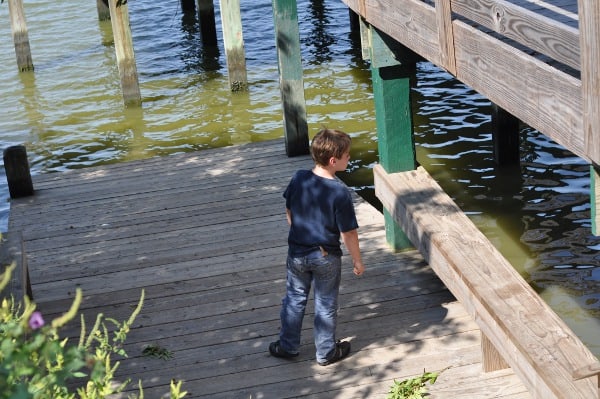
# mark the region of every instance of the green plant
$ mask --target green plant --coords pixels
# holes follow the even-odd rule
[[[126,356],[123,345],[132,324],[141,310],[144,299],[144,293],[142,289],[140,300],[128,320],[120,322],[99,314],[91,330],[87,333],[84,318],[81,314],[81,333],[78,345],[70,345],[67,339],[60,338],[59,329],[77,316],[82,297],[81,289],[77,289],[74,301],[68,311],[48,324],[33,302],[25,297],[23,303],[16,302],[12,296],[3,298],[0,307],[0,399],[103,399],[113,394],[122,392],[129,383],[129,379],[119,384],[113,379],[120,362],[112,362],[111,355]],[[181,399],[188,393],[181,391],[181,382],[171,381],[171,399]],[[0,293],[7,285],[15,266],[13,263],[0,277]],[[140,381],[138,399],[143,399],[143,392]],[[111,324],[114,328],[111,335],[107,326]]]
[[[440,372],[425,372],[424,369],[423,375],[401,381],[394,380],[394,385],[390,388],[390,392],[388,394],[387,399],[423,399],[426,391],[426,383],[434,384],[439,376]]]
[[[143,356],[152,357],[160,359],[165,360],[171,359],[173,356],[171,352],[165,348],[162,347],[157,344],[150,344],[145,347],[142,352]]]

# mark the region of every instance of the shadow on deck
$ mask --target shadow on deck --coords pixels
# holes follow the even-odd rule
[[[158,398],[167,393],[171,378],[181,380],[189,398],[384,398],[394,381],[449,367],[429,389],[432,398],[530,398],[528,393],[511,371],[481,374],[480,331],[415,250],[396,254],[387,249],[382,215],[363,200],[356,199],[362,249],[367,271],[360,279],[352,274],[349,257],[345,257],[340,298],[338,338],[352,340],[352,355],[338,364],[322,368],[316,364],[312,336],[312,300],[305,318],[301,354],[294,362],[272,358],[266,348],[278,336],[279,308],[284,289],[287,228],[282,193],[294,170],[313,166],[309,157],[286,158],[282,141],[273,141],[34,177],[36,195],[12,202],[8,234],[21,234],[35,299],[40,310],[50,319],[69,308],[76,287],[81,287],[84,294],[82,310],[89,325],[99,312],[122,321],[129,316],[144,288],[146,295],[144,306],[129,335],[125,349],[130,357],[123,360],[117,375],[132,378],[131,389],[136,388],[138,379],[142,380],[145,398]],[[157,345],[173,354],[169,361],[145,356],[141,352],[149,345]],[[78,321],[65,331],[70,335],[78,336]]]

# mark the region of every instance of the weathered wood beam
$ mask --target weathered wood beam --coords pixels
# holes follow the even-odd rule
[[[599,234],[598,227],[600,220],[598,209],[600,198],[599,186],[600,150],[600,3],[595,0],[578,0],[581,55],[581,72],[583,107],[583,128],[585,153],[591,161],[591,185],[592,189],[590,194],[592,214],[592,230],[595,235]]]
[[[452,11],[478,23],[531,49],[552,58],[557,61],[578,70],[580,69],[580,54],[579,33],[577,29],[529,10],[505,0],[452,0]]]
[[[233,92],[248,90],[248,86],[244,45],[240,6],[240,0],[220,0],[221,17],[223,30],[223,36],[230,87]]]
[[[456,63],[454,51],[454,37],[452,25],[452,19],[451,0],[435,0],[436,17],[441,56],[441,61],[442,65],[447,71],[453,75],[456,75]]]
[[[596,358],[573,332],[539,296],[422,167],[417,170],[390,174],[380,165],[373,168],[376,195],[421,253],[430,266],[478,324],[481,331],[525,384],[534,398],[553,398],[570,399],[598,398],[598,363]],[[574,374],[583,379],[573,379]]]
[[[364,61],[369,60],[370,55],[369,32],[369,24],[360,16],[359,22],[360,26],[361,48],[361,55]]]
[[[141,95],[139,85],[131,32],[127,5],[126,0],[109,0],[109,6],[111,18],[111,23],[113,31],[116,56],[120,79],[124,103],[126,107],[134,107],[141,106]]]
[[[8,4],[10,17],[11,27],[15,50],[16,54],[17,66],[20,72],[30,71],[34,69],[31,53],[30,45],[28,37],[28,32],[22,0],[8,0]]]
[[[306,105],[304,93],[303,74],[296,0],[273,0],[273,8],[276,43],[278,58],[280,90],[282,98],[284,129],[286,152],[288,156],[304,155],[309,153],[308,127],[306,113]]]
[[[454,39],[457,78],[519,119],[584,159],[588,159],[583,146],[581,81],[493,37],[455,18],[452,22]],[[358,0],[342,0],[377,28],[438,66],[443,67],[438,40],[437,17],[435,8],[419,0],[405,0],[400,3],[393,0],[379,0],[375,2],[366,2]]]

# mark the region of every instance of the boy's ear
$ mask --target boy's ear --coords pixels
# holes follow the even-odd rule
[[[335,157],[330,157],[328,162],[329,166],[334,166],[336,164],[337,160]]]

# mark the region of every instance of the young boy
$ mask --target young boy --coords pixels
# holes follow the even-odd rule
[[[311,145],[311,154],[315,164],[313,170],[300,170],[295,173],[283,195],[286,200],[286,212],[289,225],[286,294],[282,302],[279,340],[270,344],[269,351],[274,357],[291,358],[298,357],[302,323],[310,289],[313,284],[315,301],[314,335],[317,364],[324,366],[334,363],[346,357],[350,351],[350,342],[335,341],[339,289],[341,277],[341,258],[340,235],[353,260],[354,274],[360,276],[365,270],[360,251],[357,231],[358,225],[351,197],[347,187],[335,179],[335,173],[346,170],[350,157],[351,138],[346,133],[331,129],[321,129],[314,138]]]

